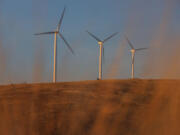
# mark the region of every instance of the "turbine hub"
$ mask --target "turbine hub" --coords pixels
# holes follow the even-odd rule
[[[99,45],[103,45],[103,42],[98,42]]]
[[[135,53],[135,49],[131,49],[131,51],[130,49],[131,53]]]

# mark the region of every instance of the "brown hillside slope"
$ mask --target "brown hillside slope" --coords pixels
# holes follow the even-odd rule
[[[0,135],[180,135],[180,81],[170,80],[115,80],[113,81],[93,81],[69,83],[47,84],[28,84],[4,86],[0,86]]]

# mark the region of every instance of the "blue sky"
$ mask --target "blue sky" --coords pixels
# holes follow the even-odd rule
[[[131,59],[127,44],[124,41],[123,35],[127,34],[136,47],[149,47],[163,18],[163,14],[166,8],[168,9],[170,4],[172,4],[171,14],[168,23],[168,32],[179,36],[180,26],[179,28],[180,18],[180,3],[176,0],[171,0],[171,2],[167,0],[138,0],[134,1],[130,0],[14,0],[0,0],[0,36],[1,58],[0,66],[6,68],[0,68],[0,72],[2,75],[0,78],[1,83],[6,83],[10,82],[14,83],[33,82],[48,82],[52,80],[53,48],[53,36],[48,36],[34,37],[34,33],[54,30],[56,27],[65,4],[67,8],[61,30],[63,34],[74,49],[77,55],[73,56],[68,50],[63,42],[58,38],[58,81],[68,81],[89,80],[93,80],[97,78],[98,64],[98,44],[84,31],[89,30],[100,38],[103,39],[115,32],[119,32],[120,34],[105,44],[105,62],[103,66],[104,75],[105,79],[112,78],[130,78],[130,67]],[[149,54],[146,52],[142,52],[136,56],[137,61],[135,68],[137,77],[141,77]],[[112,71],[115,67],[117,71]],[[151,75],[145,77],[151,78]]]

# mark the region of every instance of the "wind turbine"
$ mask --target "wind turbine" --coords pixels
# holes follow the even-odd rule
[[[135,49],[131,42],[130,41],[126,35],[125,37],[127,41],[129,46],[130,46],[131,50],[130,50],[132,57],[132,62],[131,66],[132,70],[131,74],[131,78],[134,79],[134,67],[135,57],[135,53],[138,51],[140,51],[148,49],[149,48],[141,48]]]
[[[57,76],[56,78],[57,70],[56,71],[57,66],[56,64],[57,62],[57,35],[59,35],[59,37],[63,40],[65,44],[71,52],[73,55],[74,53],[74,51],[73,50],[67,41],[61,33],[60,31],[61,27],[61,26],[65,12],[66,9],[65,6],[61,16],[60,20],[55,31],[48,32],[38,33],[34,35],[54,35],[54,62],[53,77],[53,83],[56,83]]]
[[[95,39],[98,43],[100,48],[99,59],[99,71],[98,80],[102,80],[102,53],[103,55],[103,60],[104,58],[104,46],[103,46],[105,42],[106,42],[119,33],[117,32],[115,33],[103,40],[101,40],[97,37],[88,31],[87,32],[88,34]]]

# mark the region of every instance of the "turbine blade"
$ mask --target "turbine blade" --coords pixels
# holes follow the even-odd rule
[[[88,31],[86,31],[89,35],[99,42],[101,42],[101,40],[97,37]]]
[[[45,32],[41,33],[37,33],[33,35],[45,35],[50,34],[54,34],[56,32]]]
[[[133,45],[132,44],[126,35],[125,37],[128,43],[132,50],[133,49],[134,49]]]
[[[137,48],[139,49],[134,49],[137,51],[145,50],[149,48]]]
[[[109,40],[118,34],[118,32],[115,33],[108,37],[103,41],[103,43]]]
[[[75,55],[74,51],[73,50],[67,41],[62,34],[58,33],[60,37],[61,39],[62,37],[62,39],[66,45],[73,55]]]
[[[105,50],[103,46],[103,63],[105,63]]]
[[[66,8],[65,6],[64,9],[61,15],[61,17],[58,24],[57,30],[59,31],[62,23],[65,12]]]

